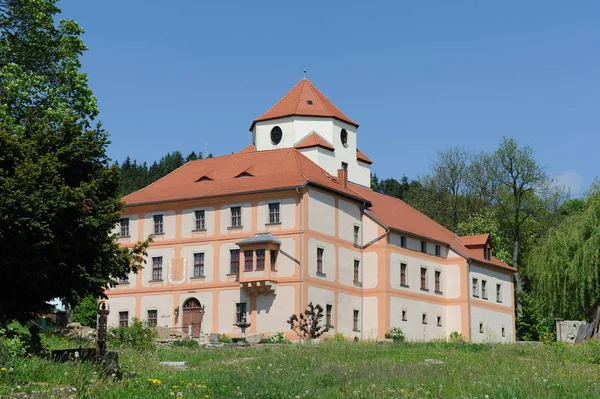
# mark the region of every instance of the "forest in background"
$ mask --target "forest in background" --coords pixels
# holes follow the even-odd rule
[[[452,148],[438,153],[427,174],[413,179],[406,176],[380,179],[376,174],[372,174],[371,187],[375,191],[401,199],[437,222],[461,236],[490,232],[494,246],[494,256],[516,268],[517,333],[519,339],[528,340],[548,339],[554,328],[554,318],[584,319],[588,309],[600,295],[600,195],[595,184],[582,198],[573,198],[567,188],[559,186],[536,161],[532,147],[520,146],[513,138],[503,138],[494,152],[474,153],[462,148]],[[150,166],[127,158],[119,166],[122,175],[121,192],[125,195],[142,188],[192,160],[203,159],[203,154],[194,152],[185,157],[178,151],[167,154]]]

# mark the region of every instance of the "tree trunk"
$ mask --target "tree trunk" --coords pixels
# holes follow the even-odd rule
[[[519,243],[519,239],[515,237],[513,244],[513,266],[517,271],[514,276],[515,279],[514,284],[515,306],[517,319],[521,313],[521,299],[522,283],[518,269],[518,261]]]

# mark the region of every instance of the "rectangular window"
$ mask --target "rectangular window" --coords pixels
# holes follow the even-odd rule
[[[441,255],[441,246],[439,245],[435,245],[435,256],[440,257]]]
[[[333,306],[329,304],[327,304],[326,307],[326,326],[330,328],[333,328],[332,317],[332,308]]]
[[[497,284],[496,287],[496,301],[499,303],[503,302],[502,301],[502,289],[501,284]]]
[[[502,337],[505,337],[505,329],[503,326],[501,329],[501,333]]]
[[[478,280],[477,278],[473,278],[472,281],[472,295],[475,297],[479,297],[479,291]]]
[[[239,207],[231,207],[231,227],[242,227],[241,207],[237,206]]]
[[[354,235],[353,237],[354,243],[355,245],[359,245],[359,239],[360,227],[355,225],[354,228],[354,232],[353,230]]]
[[[442,326],[442,318],[441,316],[437,316],[437,326],[440,327]]]
[[[359,326],[359,310],[354,310],[353,315],[353,331],[360,331]]]
[[[256,270],[261,271],[265,270],[265,250],[263,249],[258,249],[260,250],[256,250]]]
[[[401,236],[400,239],[400,245],[402,248],[406,248],[407,244],[406,243],[406,236]]]
[[[269,206],[269,223],[273,224],[278,223],[280,223],[280,204],[278,203],[270,203]]]
[[[407,321],[407,312],[406,310],[402,310],[402,321]]]
[[[421,267],[421,273],[420,271],[421,279],[421,289],[423,290],[427,290],[427,268],[423,267]]]
[[[154,234],[162,234],[164,233],[163,226],[163,216],[162,214],[160,215],[155,215],[153,216],[154,226]]]
[[[148,310],[147,313],[148,321],[148,325],[152,327],[156,327],[157,325],[157,310]]]
[[[428,314],[424,313],[422,315],[422,324],[426,324],[428,323],[427,320],[427,315]]]
[[[195,211],[195,230],[202,231],[206,229],[205,218],[205,211],[203,210],[199,210]]]
[[[400,266],[400,282],[401,286],[405,286],[406,287],[408,286],[407,281],[407,264],[405,263],[401,263]]]
[[[194,256],[194,277],[203,277],[204,275],[204,253],[195,253]]]
[[[253,271],[254,263],[254,251],[250,250],[246,250],[245,252],[244,250],[244,271]]]
[[[230,250],[230,274],[239,274],[240,251],[239,249],[238,249],[234,249],[236,250]]]
[[[322,248],[317,248],[317,273],[319,274],[323,274],[323,259],[324,249]]]
[[[236,306],[236,323],[245,323],[247,319],[246,304],[247,303],[237,303]]]
[[[427,253],[427,242],[423,241],[421,241],[421,252],[423,253]]]
[[[436,269],[435,274],[435,291],[436,293],[440,293],[442,292],[441,287],[441,271],[437,271]]]
[[[484,332],[483,323],[480,322],[479,325],[479,333],[483,333]]]
[[[162,278],[163,270],[162,257],[153,257],[152,260],[152,280],[159,281],[160,281],[164,278]]]
[[[359,283],[360,279],[360,261],[355,259],[354,262],[354,271],[353,269],[354,275],[354,283]]]
[[[118,234],[122,237],[129,237],[129,218],[121,218],[120,221],[120,234]]]
[[[278,252],[275,250],[271,250],[270,253],[270,261],[271,271],[276,271],[276,266],[277,256]]]
[[[129,321],[128,312],[126,311],[123,311],[119,312],[119,327],[128,327],[128,319]]]
[[[488,299],[487,294],[487,284],[486,280],[482,280],[481,283],[481,293],[482,299]]]

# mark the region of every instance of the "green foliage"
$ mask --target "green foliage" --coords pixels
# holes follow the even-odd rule
[[[277,344],[290,344],[291,342],[285,338],[285,334],[282,332],[275,332],[271,334],[270,334],[267,340],[268,343]]]
[[[219,342],[224,343],[231,343],[233,342],[232,338],[224,334],[219,336]]]
[[[0,359],[2,356],[19,357],[24,357],[33,354],[43,354],[46,352],[37,334],[32,334],[30,330],[18,322],[15,321],[8,324],[4,327],[0,327]],[[32,327],[33,331],[38,327]]]
[[[311,302],[310,302],[305,310],[298,316],[294,314],[291,316],[287,322],[290,326],[290,328],[296,332],[301,339],[309,340],[318,338],[329,330],[329,327],[321,324],[322,320],[324,316],[323,309],[319,304],[315,305]]]
[[[97,312],[98,302],[96,297],[90,295],[83,298],[76,306],[74,310],[73,322],[77,322],[84,326],[87,326],[92,328],[96,328],[97,322]]]
[[[595,190],[589,199],[587,207],[582,211],[567,217],[564,222],[549,231],[545,238],[532,250],[528,260],[528,271],[532,281],[532,299],[542,315],[552,317],[576,320],[585,318],[588,310],[600,295],[600,190]]]
[[[80,71],[80,57],[86,48],[81,39],[82,29],[72,20],[57,21],[60,11],[56,6],[56,0],[0,0],[0,160],[0,229],[3,277],[0,281],[0,320],[30,320],[50,309],[49,301],[60,296],[73,304],[74,299],[90,294],[101,297],[105,288],[119,278],[125,278],[132,269],[136,270],[140,265],[128,249],[120,247],[111,233],[123,209],[119,195],[120,176],[118,168],[110,166],[105,150],[109,142],[107,133],[95,119],[99,111],[85,74]],[[143,246],[136,246],[139,255],[144,252]],[[17,291],[28,295],[14,295]]]
[[[190,339],[179,339],[177,340],[172,342],[172,346],[177,348],[181,348],[192,349],[199,348],[199,344],[196,340]]]
[[[464,343],[465,341],[461,333],[457,332],[458,331],[454,331],[449,335],[448,340],[448,342],[453,343]]]
[[[347,342],[347,340],[345,336],[341,333],[340,334],[339,332],[335,334],[331,340],[331,341],[336,342]]]
[[[398,327],[393,327],[389,332],[385,334],[385,338],[388,339],[392,339],[394,343],[404,342],[405,340],[405,335],[402,329]]]
[[[461,236],[485,234],[489,234],[494,245],[493,255],[507,264],[512,264],[512,244],[506,235],[501,229],[499,218],[496,211],[491,208],[482,212],[473,214],[457,226],[456,233]]]
[[[122,348],[129,348],[140,351],[145,350],[152,350],[155,346],[154,341],[158,336],[158,335],[155,329],[146,325],[136,318],[133,318],[131,326],[125,327],[118,327],[109,329],[107,336],[109,345],[113,347]]]

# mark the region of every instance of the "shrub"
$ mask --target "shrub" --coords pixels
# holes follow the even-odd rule
[[[90,295],[86,297],[81,299],[75,307],[72,321],[79,323],[84,326],[87,326],[93,328],[97,328],[97,312],[98,302],[96,297]]]
[[[231,343],[233,342],[232,338],[224,334],[219,337],[219,342],[224,343]]]
[[[199,347],[199,343],[195,340],[189,339],[179,339],[173,342],[172,341],[172,346],[178,348],[183,348],[194,349]]]
[[[448,342],[453,343],[463,343],[465,342],[463,337],[462,334],[456,331],[454,331],[449,335],[448,340]]]
[[[21,357],[31,353],[40,354],[44,354],[46,350],[43,346],[37,333],[32,334],[29,329],[17,322],[13,322],[4,327],[0,327],[0,343],[2,346],[2,355],[12,357]],[[38,329],[34,325],[31,329]]]
[[[154,340],[158,335],[156,330],[144,324],[139,319],[134,318],[131,326],[113,328],[108,331],[108,343],[117,347],[127,347],[139,350],[144,350],[153,349],[155,345]]]
[[[346,338],[343,334],[338,332],[338,333],[335,334],[332,339],[333,342],[346,342]]]
[[[394,343],[404,342],[405,340],[405,335],[401,328],[397,327],[393,327],[389,332],[385,334],[385,338],[388,339],[392,339]]]
[[[318,338],[329,330],[329,326],[321,325],[321,320],[324,316],[323,309],[320,305],[314,305],[311,301],[308,305],[307,309],[300,313],[300,315],[293,314],[287,322],[290,326],[290,328],[296,332],[301,339],[308,340]]]
[[[276,344],[287,344],[291,343],[290,341],[286,339],[284,333],[282,332],[276,332],[271,334],[270,334],[266,341],[269,343]]]

